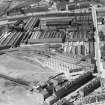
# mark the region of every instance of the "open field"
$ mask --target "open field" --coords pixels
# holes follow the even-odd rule
[[[48,79],[48,77],[55,74],[54,71],[49,70],[51,69],[41,67],[41,65],[36,62],[36,65],[34,61],[34,64],[31,64],[22,60],[17,59],[12,57],[8,55],[1,55],[0,58],[0,74],[4,74],[10,76],[14,78],[17,78],[31,82],[42,81],[44,81]],[[38,94],[34,93],[33,94],[28,91],[25,87],[15,84],[14,83],[4,79],[0,78],[0,105],[42,105],[38,102],[40,102],[38,98]]]

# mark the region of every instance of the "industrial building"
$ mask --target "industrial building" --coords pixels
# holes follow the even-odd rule
[[[0,85],[0,105],[96,105],[104,105],[105,103],[105,53],[105,4],[105,0],[46,0],[16,1],[10,1],[4,1],[9,4],[5,6],[4,9],[1,5],[2,11],[0,14]]]

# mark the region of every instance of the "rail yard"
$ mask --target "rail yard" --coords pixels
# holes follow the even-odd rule
[[[8,1],[6,0],[4,3],[2,0],[4,8],[1,6],[0,11],[2,11],[0,14],[0,105],[96,105],[105,105],[105,57],[105,20],[105,4],[104,0],[45,0],[17,1],[10,0]],[[6,6],[7,1],[8,3]]]

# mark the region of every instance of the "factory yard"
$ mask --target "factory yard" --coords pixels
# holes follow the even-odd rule
[[[0,1],[1,6],[0,7],[0,70],[0,105],[96,105],[100,105],[105,103],[105,40],[105,6],[103,0],[39,0],[13,0],[5,1]]]
[[[11,77],[14,79],[18,79],[24,81],[26,81],[30,83],[30,86],[34,86],[39,82],[43,82],[47,81],[50,76],[53,76],[59,73],[59,70],[55,70],[55,68],[50,65],[46,65],[46,63],[42,63],[45,62],[47,62],[46,59],[48,60],[48,55],[51,56],[55,56],[55,58],[58,57],[58,59],[64,60],[66,62],[70,61],[68,62],[70,63],[71,61],[71,66],[74,62],[74,64],[80,61],[80,58],[73,58],[67,61],[67,58],[65,58],[67,56],[62,55],[62,57],[64,57],[64,59],[59,57],[61,57],[61,56],[53,52],[50,54],[48,54],[52,52],[47,51],[45,55],[38,53],[38,51],[46,51],[46,45],[42,46],[38,45],[39,46],[28,46],[15,49],[11,50],[3,51],[7,53],[0,55],[0,74],[1,74]],[[35,105],[39,105],[43,104],[43,96],[37,92],[36,91],[32,92],[30,87],[27,87],[28,86],[18,84],[12,81],[10,81],[4,78],[2,78],[2,75],[0,75],[0,80],[1,84],[0,89],[1,98],[0,105]],[[39,63],[37,58],[41,58],[43,62],[40,62]],[[78,76],[74,77],[72,77],[71,80],[77,78]],[[56,67],[58,66],[54,65],[52,65]],[[90,67],[87,69],[90,69],[91,65]],[[54,61],[52,61],[53,64],[54,62]],[[61,63],[62,64],[62,61],[60,61]],[[68,58],[70,56],[69,54]],[[51,61],[49,62],[50,63],[52,62]],[[52,67],[52,69],[49,68]],[[71,67],[73,67],[72,65]],[[75,65],[74,67],[76,67]],[[44,104],[46,105],[46,103]],[[51,67],[48,67],[49,66]],[[61,67],[62,69],[62,66]],[[64,70],[64,67],[63,68]]]

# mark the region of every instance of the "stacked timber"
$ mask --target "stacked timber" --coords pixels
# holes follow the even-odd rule
[[[52,69],[53,70],[55,70],[59,72],[66,72],[72,74],[70,75],[74,74],[83,73],[85,71],[89,70],[93,71],[94,65],[91,64],[91,62],[85,61],[79,61],[82,59],[80,58],[75,57],[75,58],[71,56],[67,56],[64,54],[57,53],[59,54],[57,54],[56,52],[56,55],[53,55],[49,54],[51,55],[48,54],[49,57],[45,56],[43,59],[41,55],[40,59],[38,59],[39,62],[43,64],[43,65],[48,67]],[[43,55],[45,55],[44,53]]]
[[[48,59],[45,59],[43,63],[45,63],[43,64],[50,68],[59,72],[70,72],[72,68],[73,69],[77,69],[82,67],[80,66],[79,66],[71,62],[72,63],[64,61],[60,58],[59,59],[55,57],[52,57]]]

